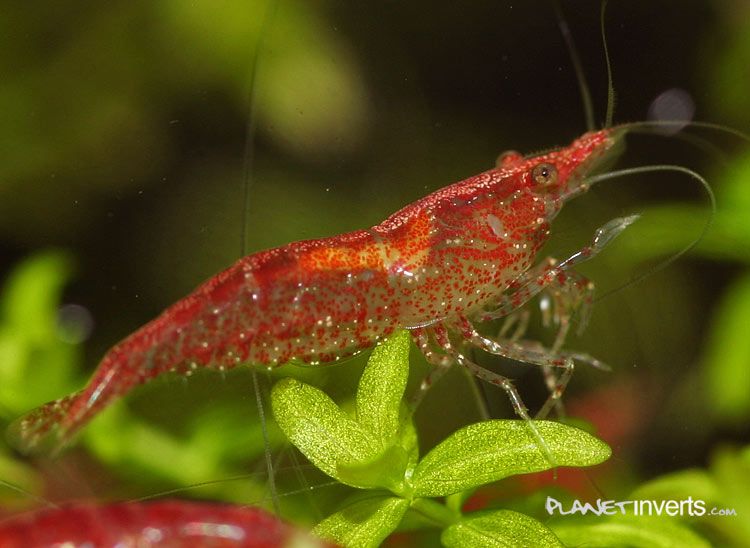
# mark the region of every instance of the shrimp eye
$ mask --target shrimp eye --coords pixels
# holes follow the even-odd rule
[[[557,179],[557,170],[554,165],[547,163],[540,163],[534,167],[531,173],[532,179],[539,185],[549,186],[555,183]]]

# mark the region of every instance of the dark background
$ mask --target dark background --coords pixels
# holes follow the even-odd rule
[[[64,250],[76,265],[61,301],[82,305],[94,320],[80,366],[91,371],[107,348],[242,255],[243,215],[247,215],[247,251],[370,226],[420,196],[491,167],[499,152],[512,148],[526,153],[566,144],[587,129],[578,84],[550,2],[280,2],[271,17],[265,2],[231,0],[191,2],[176,1],[78,2],[71,8],[53,2],[3,3],[0,25],[0,258],[5,274],[26,257],[51,248]],[[572,415],[600,420],[599,434],[615,448],[620,487],[685,466],[705,465],[717,444],[747,442],[742,370],[746,354],[730,355],[737,368],[714,374],[729,359],[720,352],[735,344],[722,314],[737,315],[744,302],[721,306],[746,271],[750,228],[731,200],[742,198],[743,141],[719,132],[692,130],[702,145],[653,135],[632,135],[619,166],[659,163],[687,166],[707,176],[720,197],[715,232],[678,263],[598,302],[587,333],[569,343],[613,365],[612,374],[578,367],[567,398]],[[616,94],[615,123],[646,120],[655,97],[672,88],[684,89],[695,104],[695,118],[747,131],[750,45],[746,2],[698,1],[610,2],[605,19]],[[549,252],[562,256],[588,243],[595,228],[614,217],[641,211],[645,216],[584,270],[603,292],[617,287],[692,241],[710,213],[700,186],[676,174],[656,173],[607,182],[569,206],[557,221]],[[232,372],[233,383],[209,374],[184,384],[170,379],[138,392],[128,403],[139,418],[178,433],[191,431],[189,419],[215,404],[236,401],[254,422],[250,372]],[[603,124],[607,101],[606,67],[599,27],[599,1],[562,2],[590,88],[597,126]],[[478,415],[464,383],[447,381],[433,390],[417,417],[425,449]],[[93,480],[84,472],[61,482],[56,496],[148,492],[210,478],[217,468],[180,479],[126,473],[110,463]],[[543,401],[541,378],[535,370],[478,357],[516,377],[532,409]],[[322,372],[319,382],[343,397],[351,392],[357,365],[341,365]],[[740,386],[737,407],[717,412],[723,382]],[[486,389],[490,409],[496,416],[510,416],[505,396]],[[534,325],[531,335],[549,341],[549,333]],[[67,459],[97,460],[80,449]],[[255,97],[255,116],[249,126],[251,89]],[[244,185],[249,185],[249,208],[243,204]],[[256,84],[250,76],[257,52]]]

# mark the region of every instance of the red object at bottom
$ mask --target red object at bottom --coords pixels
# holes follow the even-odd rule
[[[212,503],[171,500],[167,501],[118,503],[107,505],[88,503],[44,509],[12,517],[0,522],[0,544],[1,548],[67,546],[165,547],[250,547],[255,548],[284,546],[304,534],[260,508]]]

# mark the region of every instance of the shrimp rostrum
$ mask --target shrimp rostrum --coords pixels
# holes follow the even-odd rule
[[[511,380],[472,363],[463,349],[468,343],[490,353],[542,366],[551,395],[540,414],[554,407],[568,380],[575,360],[598,362],[582,354],[564,352],[561,348],[573,312],[584,314],[591,302],[593,285],[571,268],[595,254],[636,217],[617,218],[598,230],[590,244],[562,261],[548,259],[535,264],[536,255],[550,235],[550,224],[568,200],[584,192],[592,181],[590,174],[624,134],[624,128],[610,128],[583,135],[567,147],[528,158],[514,152],[503,154],[493,169],[441,189],[403,208],[374,227],[328,238],[296,242],[242,258],[113,347],[102,359],[89,383],[81,391],[38,408],[13,424],[14,435],[24,448],[64,444],[100,410],[135,387],[167,371],[187,375],[199,368],[230,368],[243,363],[270,367],[294,360],[314,364],[334,362],[368,348],[398,329],[410,329],[416,343],[436,370],[459,363],[480,378],[500,386],[507,393],[518,416],[529,420],[529,415]],[[559,327],[558,337],[549,348],[519,339],[519,310],[537,294]],[[516,335],[491,339],[480,334],[473,325],[497,317],[516,324]]]

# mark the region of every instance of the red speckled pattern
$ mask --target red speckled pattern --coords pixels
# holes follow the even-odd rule
[[[459,314],[468,315],[499,297],[511,282],[530,267],[549,234],[549,224],[595,160],[614,144],[607,130],[586,134],[568,147],[529,159],[513,154],[505,156],[501,166],[439,190],[397,212],[375,227],[329,238],[297,242],[244,257],[112,348],[105,356],[85,390],[37,409],[14,426],[21,445],[31,446],[51,431],[65,439],[112,399],[162,373],[172,371],[187,374],[199,367],[229,368],[244,362],[271,366],[295,359],[313,364],[331,362],[370,347],[396,329],[430,325]],[[530,171],[541,163],[552,164],[558,173],[553,185],[541,185],[534,180]]]
[[[242,547],[249,548],[274,548],[287,545],[294,538],[300,539],[307,536],[259,508],[187,501],[158,501],[146,503],[119,503],[108,505],[82,504],[45,509],[8,518],[0,522],[0,545],[4,548],[31,548],[57,546],[100,546],[188,548],[198,546],[216,548]],[[315,541],[308,538],[308,544]]]

